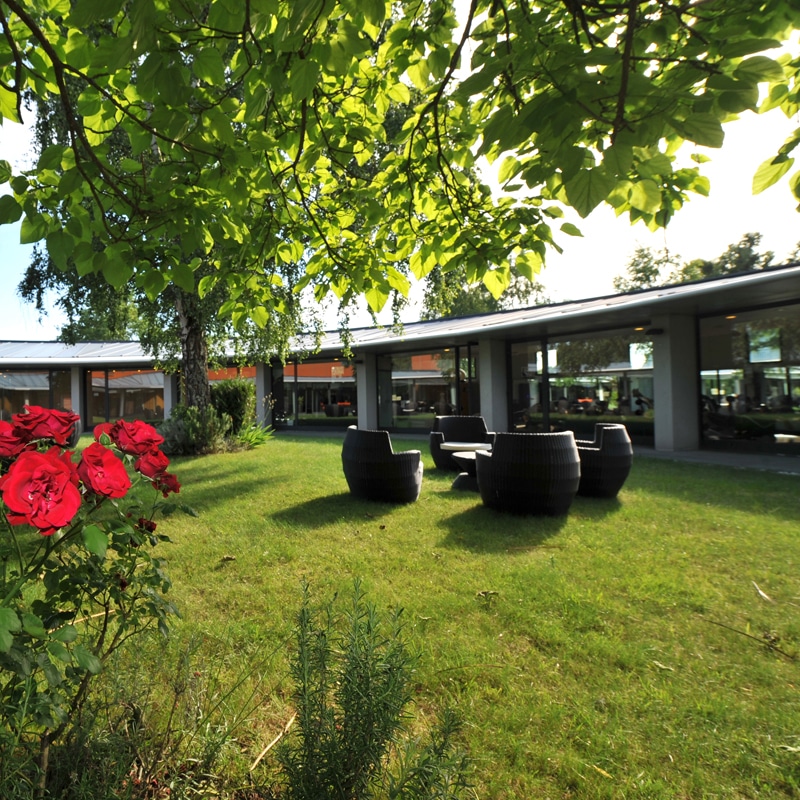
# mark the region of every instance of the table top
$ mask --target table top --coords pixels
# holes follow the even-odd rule
[[[492,449],[491,443],[487,442],[451,442],[445,442],[440,445],[440,450],[451,451],[465,451],[488,450]]]

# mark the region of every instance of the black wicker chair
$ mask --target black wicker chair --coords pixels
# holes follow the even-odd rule
[[[623,424],[603,423],[596,423],[594,440],[578,440],[577,444],[581,465],[581,476],[578,493],[583,496],[610,498],[616,497],[630,473],[633,457],[633,448],[626,428]]]
[[[580,479],[580,463],[573,432],[568,431],[548,433],[497,433],[492,453],[480,451],[476,453],[476,468],[479,489],[483,503],[488,507],[514,513],[559,516],[567,513],[577,491]]]
[[[485,442],[490,444],[494,442],[495,433],[488,431],[483,417],[479,416],[436,416],[430,435],[430,451],[435,465],[438,469],[456,471],[460,472],[461,468],[452,460],[450,452],[441,449],[441,445],[446,442]]]
[[[418,499],[422,485],[423,467],[420,450],[416,450],[394,453],[388,432],[379,430],[366,430],[351,426],[347,429],[342,450],[342,462],[344,474],[351,494],[357,498],[398,503],[414,502]]]

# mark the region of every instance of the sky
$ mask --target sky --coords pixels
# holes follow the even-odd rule
[[[652,233],[639,222],[632,227],[625,216],[617,218],[609,207],[600,206],[584,221],[574,215],[565,217],[581,228],[583,238],[560,235],[557,239],[565,251],[561,254],[551,250],[539,280],[551,301],[576,300],[613,293],[612,278],[622,274],[638,246],[659,250],[665,248],[683,260],[714,259],[748,233],[762,233],[761,251],[774,250],[776,264],[785,260],[800,240],[800,216],[786,179],[755,197],[751,191],[752,177],[761,162],[769,158],[800,123],[798,119],[789,120],[778,110],[761,116],[746,112],[740,120],[725,126],[725,143],[720,150],[695,148],[713,159],[703,167],[711,182],[709,197],[694,196],[677,214],[667,229]],[[36,308],[21,301],[15,291],[30,259],[31,246],[19,245],[19,225],[0,225],[1,269],[7,288],[0,298],[0,340],[51,340],[56,338],[63,318],[54,312],[40,320]],[[5,121],[0,126],[0,158],[10,161],[16,170],[25,166],[30,143],[25,127]],[[351,326],[370,325],[369,317],[364,311],[353,316]],[[405,322],[415,321],[417,312],[415,306],[402,315]],[[680,152],[688,164],[692,148],[685,146]],[[383,313],[378,319],[388,325],[391,314]],[[330,315],[330,326],[335,328],[335,315]]]

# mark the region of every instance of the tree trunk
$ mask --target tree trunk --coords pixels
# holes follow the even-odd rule
[[[210,390],[208,380],[208,349],[197,297],[175,287],[176,309],[179,321],[184,395],[184,405],[195,406],[202,410],[206,409],[210,403]]]

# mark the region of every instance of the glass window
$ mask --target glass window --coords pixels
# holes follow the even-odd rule
[[[20,413],[25,405],[41,406],[46,408],[50,406],[50,374],[48,370],[4,370],[0,375],[0,398],[2,418],[10,420],[12,414]]]
[[[353,417],[357,415],[356,377],[355,366],[339,359],[328,361],[312,361],[286,364],[283,370],[283,414],[284,420],[309,425],[321,424],[346,426],[354,423]]]
[[[90,370],[86,372],[86,389],[87,423],[92,426],[102,422],[123,419],[130,421],[137,419],[153,421],[164,420],[164,374],[159,371],[142,369],[140,370]]]
[[[381,428],[431,430],[434,416],[455,415],[474,415],[480,413],[479,348],[477,343],[444,348],[429,352],[405,353],[379,357],[377,361],[379,414],[379,424]]]
[[[740,449],[775,449],[793,452],[800,447],[800,370],[797,366],[800,337],[800,308],[795,305],[705,318],[700,321],[701,349],[701,391],[703,435],[706,443],[711,444],[723,440],[728,447],[734,446]]]

